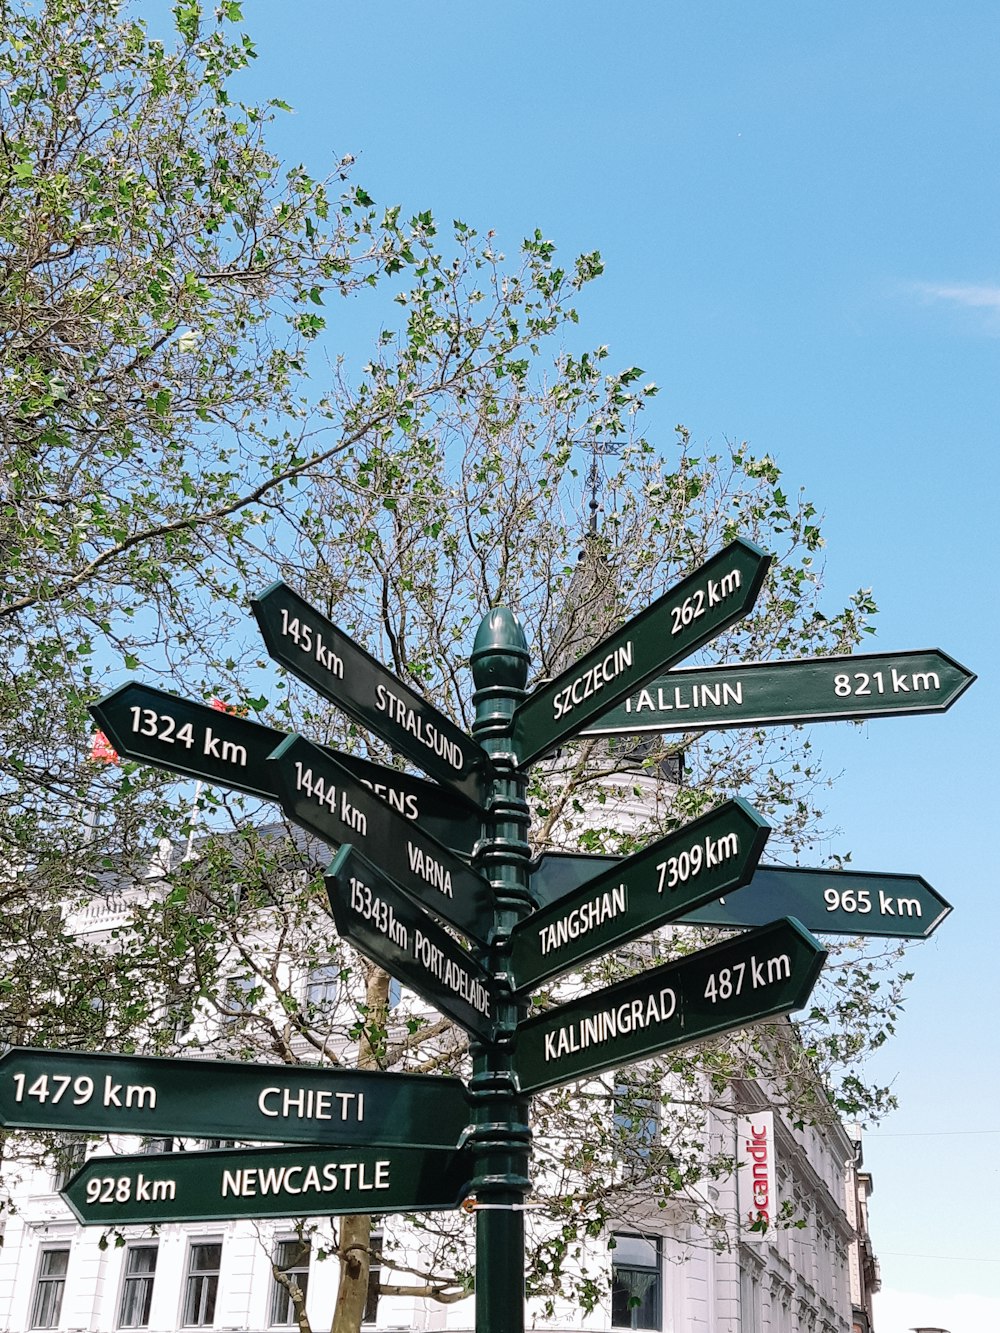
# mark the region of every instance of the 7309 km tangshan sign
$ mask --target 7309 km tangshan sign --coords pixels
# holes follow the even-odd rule
[[[95,1133],[184,1134],[265,1142],[269,1147],[192,1154],[92,1158],[68,1184],[63,1196],[81,1222],[94,1225],[451,1209],[473,1199],[477,1231],[476,1326],[480,1333],[524,1333],[524,1202],[531,1188],[529,1105],[533,1094],[797,1010],[806,1004],[827,955],[811,931],[925,937],[950,910],[920,877],[760,866],[769,826],[745,800],[730,800],[624,859],[577,853],[530,858],[527,769],[573,738],[714,727],[755,727],[945,710],[970,686],[973,675],[940,650],[683,669],[683,660],[751,612],[768,573],[770,557],[751,542],[737,538],[551,681],[524,695],[530,657],[522,630],[509,610],[496,608],[481,622],[470,662],[477,687],[476,719],[469,735],[282,582],[256,597],[252,608],[271,656],[426,775],[421,777],[337,751],[132,680],[91,708],[118,754],[273,801],[334,853],[326,878],[331,911],[343,937],[467,1031],[475,1071],[473,1096],[459,1080],[443,1077],[15,1049],[0,1058],[0,1125]],[[737,927],[746,932],[570,1001],[549,1003],[539,987],[670,922]]]

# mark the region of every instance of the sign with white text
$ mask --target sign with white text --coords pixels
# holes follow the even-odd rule
[[[337,1068],[295,1067],[209,1060],[58,1051],[15,1047],[0,1056],[0,1126],[15,1128],[202,1138],[333,1144],[410,1144],[455,1147],[470,1120],[464,1085],[456,1078]]]
[[[922,939],[929,937],[951,910],[951,906],[922,876],[901,874],[758,865],[748,883],[677,917],[678,924],[740,928],[763,925],[784,916],[795,917],[812,932],[850,936]],[[600,854],[546,852],[530,866],[530,890],[542,909],[566,901],[597,874],[613,876],[615,867],[625,864],[623,858]]]
[[[435,707],[391,674],[387,669],[284,583],[278,581],[250,603],[270,655],[350,716],[355,722],[379,734],[394,750],[477,807],[484,805],[492,782],[492,768],[487,751]]]
[[[887,654],[844,655],[675,670],[657,678],[589,725],[580,735],[596,736],[781,725],[942,712],[949,708],[977,677],[941,650],[933,649]]]
[[[331,908],[339,934],[364,954],[482,1041],[493,1038],[497,1012],[496,983],[479,961],[399,890],[392,880],[348,844],[340,849],[325,877]]]
[[[789,918],[644,972],[596,992],[554,1006],[519,1025],[513,1061],[520,1091],[526,1094],[574,1081],[800,1008],[807,1002],[827,954],[800,924]]]
[[[90,707],[91,712],[119,755],[267,800],[281,801],[267,757],[288,738],[288,734],[245,718],[227,708],[188,700],[137,681],[128,682]],[[344,767],[392,809],[419,825],[428,833],[461,853],[470,854],[481,834],[480,818],[464,803],[436,783],[360,757],[320,746],[323,753]]]
[[[379,1145],[337,1149],[318,1147],[244,1149],[133,1156],[103,1156],[90,1159],[70,1180],[61,1195],[82,1225],[110,1226],[255,1218],[278,1218],[456,1209],[475,1170],[465,1149]]]
[[[514,710],[511,740],[520,766],[527,766],[559,746],[561,742],[582,733],[585,727],[642,686],[649,678],[686,657],[752,610],[770,563],[770,557],[753,543],[739,537],[710,559],[553,680],[541,685]]]
[[[287,737],[268,762],[274,773],[273,782],[287,817],[335,846],[355,844],[410,898],[472,938],[485,943],[492,918],[492,891],[486,878],[412,822],[397,814],[326,752],[300,736]]]
[[[561,900],[519,922],[512,931],[511,967],[515,990],[531,989],[550,977],[566,971],[677,918],[697,906],[746,883],[758,862],[770,830],[763,820],[747,803],[736,797],[591,878]]]

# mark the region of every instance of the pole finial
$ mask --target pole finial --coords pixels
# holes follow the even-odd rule
[[[498,686],[508,690],[523,691],[526,684],[530,658],[524,631],[514,614],[507,607],[496,607],[486,614],[477,632],[470,661],[474,681],[478,692]]]

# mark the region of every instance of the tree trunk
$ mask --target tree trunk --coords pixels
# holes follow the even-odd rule
[[[367,1215],[344,1216],[340,1222],[338,1255],[340,1262],[340,1281],[330,1333],[359,1333],[367,1299],[370,1258],[371,1217]]]
[[[370,1260],[371,1215],[351,1215],[340,1218],[338,1254],[340,1273],[337,1297],[330,1333],[359,1333],[368,1295]],[[368,973],[365,1002],[367,1006],[366,1025],[360,1042],[357,1065],[359,1069],[375,1069],[380,1067],[380,1049],[384,1046],[388,1007],[389,975],[383,970],[373,966]]]

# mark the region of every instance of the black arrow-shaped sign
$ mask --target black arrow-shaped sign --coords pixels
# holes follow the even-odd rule
[[[546,979],[620,946],[745,883],[753,873],[770,831],[766,823],[748,804],[737,797],[593,877],[553,905],[519,922],[513,929],[511,962],[515,989],[532,989]]]
[[[284,740],[269,761],[284,812],[294,821],[336,847],[353,842],[413,900],[475,940],[486,944],[492,919],[492,889],[484,877],[415,824],[398,815],[324,751],[298,735]]]
[[[486,804],[492,781],[492,766],[487,752],[434,706],[413,691],[283,582],[277,582],[250,603],[270,655],[340,708],[356,722],[380,735],[395,751],[477,807]]]
[[[414,903],[384,874],[348,844],[336,855],[325,878],[337,932],[367,957],[397,977],[436,1008],[483,1041],[490,1041],[494,1034],[497,1004],[494,981],[484,967]]]
[[[156,767],[280,803],[273,766],[267,764],[268,757],[288,738],[288,734],[222,709],[183,698],[132,680],[91,706],[90,711],[119,754]],[[481,819],[466,803],[435,783],[362,758],[320,746],[325,754],[337,762],[393,809],[454,850],[470,856],[481,834]]]
[[[928,938],[951,910],[951,906],[921,875],[831,870],[821,868],[758,866],[747,884],[678,917],[679,924],[742,928],[762,925],[784,916],[793,916],[813,932],[851,936],[920,939]],[[541,908],[540,915],[574,898],[582,885],[599,875],[613,877],[616,867],[624,865],[624,858],[595,854],[554,852],[544,854],[531,865],[531,890]]]
[[[511,739],[520,766],[529,765],[583,730],[659,672],[680,661],[750,612],[754,605],[770,563],[770,557],[753,543],[737,538],[551,682],[540,685],[514,712]]]
[[[620,1066],[801,1008],[807,1002],[827,954],[798,921],[783,920],[643,973],[592,994],[555,1006],[518,1027],[513,1063],[522,1093],[531,1093]]]
[[[682,669],[657,678],[588,725],[580,734],[591,736],[781,725],[945,712],[976,679],[975,675],[938,648],[887,654],[844,655]]]

